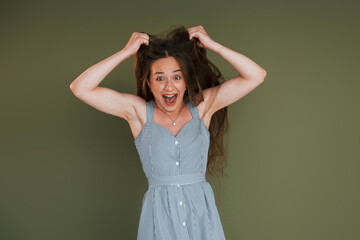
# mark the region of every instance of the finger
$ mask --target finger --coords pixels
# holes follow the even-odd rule
[[[194,38],[198,38],[197,35],[193,34],[190,35],[190,40],[192,40]]]
[[[142,39],[141,44],[143,44],[148,45],[149,43],[150,42],[146,39]]]
[[[193,27],[188,29],[189,37],[191,40],[194,35],[194,32],[196,32],[196,28],[195,30]]]
[[[193,35],[190,31],[189,33],[189,39],[191,40],[193,37]]]
[[[189,33],[190,39],[190,40],[194,37],[198,38],[198,35],[196,31],[192,31]]]
[[[143,36],[139,36],[140,45],[141,44],[142,44],[146,42],[147,40],[148,42],[148,38],[145,37],[147,36],[141,35]]]

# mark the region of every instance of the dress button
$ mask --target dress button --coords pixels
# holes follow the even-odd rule
[[[178,145],[179,143],[180,142],[176,140],[175,143],[175,145]]]
[[[185,225],[186,227],[186,222],[185,221],[182,223],[184,227]]]
[[[174,164],[179,165],[179,162],[178,161]]]
[[[181,202],[180,200],[179,205],[182,206],[183,204],[182,200]]]

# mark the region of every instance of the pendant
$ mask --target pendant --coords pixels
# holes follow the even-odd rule
[[[173,125],[175,126],[176,124],[174,121]]]

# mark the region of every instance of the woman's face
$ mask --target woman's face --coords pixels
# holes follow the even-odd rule
[[[166,57],[154,61],[151,67],[150,78],[150,83],[149,85],[153,94],[157,105],[161,110],[170,112],[178,109],[182,107],[183,102],[183,98],[185,91],[186,86],[180,66],[177,60],[173,57]]]

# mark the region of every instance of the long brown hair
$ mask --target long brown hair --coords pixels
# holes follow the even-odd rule
[[[137,89],[137,96],[141,97],[147,101],[154,100],[154,97],[151,92],[147,83],[150,79],[150,72],[152,63],[158,59],[172,56],[178,61],[182,71],[187,89],[184,96],[184,102],[189,99],[192,104],[197,106],[200,102],[204,101],[203,94],[203,90],[219,85],[223,81],[223,77],[219,69],[206,57],[206,49],[198,46],[199,41],[196,37],[189,40],[189,36],[188,32],[184,26],[179,26],[167,34],[165,38],[159,38],[155,35],[149,34],[149,45],[142,44],[135,56],[135,60],[134,64]],[[224,136],[227,132],[228,126],[227,107],[224,107],[213,114],[209,127],[210,137],[210,142],[207,165],[207,172],[212,176],[219,174],[223,176],[227,156],[226,152],[226,148],[224,144]]]

